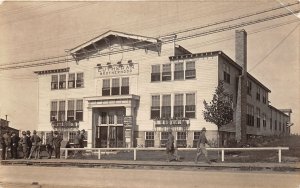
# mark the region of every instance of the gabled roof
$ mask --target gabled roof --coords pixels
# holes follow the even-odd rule
[[[152,43],[156,43],[160,40],[159,39],[151,37],[142,36],[140,35],[130,34],[122,32],[110,30],[106,32],[84,43],[75,47],[75,48],[68,50],[72,53],[76,53],[75,52],[90,45],[92,45],[98,41],[102,40],[112,35],[113,36],[117,36],[125,38],[129,38],[141,41],[146,41]]]

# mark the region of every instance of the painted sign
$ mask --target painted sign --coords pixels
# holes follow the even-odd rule
[[[129,75],[138,74],[139,70],[137,69],[139,68],[137,63],[132,63],[130,64],[119,64],[115,65],[101,66],[96,67],[96,72],[95,77],[99,77],[116,76]]]
[[[132,127],[133,123],[133,117],[131,116],[125,116],[123,122],[124,127]]]

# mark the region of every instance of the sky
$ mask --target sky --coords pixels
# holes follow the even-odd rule
[[[65,50],[75,47],[109,30],[113,30],[152,37],[157,37],[187,29],[205,25],[280,6],[280,4],[294,3],[298,1],[274,0],[240,0],[220,1],[213,1],[85,1],[66,1],[62,2],[50,1],[37,1],[15,2],[5,1],[0,6],[0,65],[58,56],[66,54]],[[271,104],[277,108],[292,108],[293,133],[300,133],[300,103],[299,38],[299,17],[292,15],[287,17],[243,27],[248,32],[248,71],[263,84],[272,91],[269,95]],[[37,78],[33,71],[65,67],[65,64],[0,71],[0,118],[5,118],[6,114],[13,128],[35,130],[38,121],[37,112]],[[220,50],[235,60],[234,43],[234,30],[227,31],[177,42],[177,43],[194,53]],[[299,4],[288,9],[283,9],[220,25],[224,27],[229,25],[257,19],[281,13],[287,13],[291,10],[295,10],[300,8]],[[202,32],[215,27],[179,34],[178,37]]]

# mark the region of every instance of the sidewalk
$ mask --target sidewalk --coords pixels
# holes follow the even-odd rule
[[[212,164],[208,164],[200,161],[196,164],[193,162],[189,162],[181,161],[183,162],[174,161],[170,162],[158,161],[147,161],[113,160],[96,160],[74,159],[51,159],[29,160],[20,159],[16,160],[9,160],[1,161],[1,165],[24,165],[58,167],[66,167],[71,166],[69,167],[104,168],[112,168],[151,169],[163,169],[190,170],[195,170],[199,169],[206,170],[229,170],[252,171],[289,171],[296,172],[300,171],[300,163],[266,163],[262,162],[252,163],[239,163],[213,162]]]

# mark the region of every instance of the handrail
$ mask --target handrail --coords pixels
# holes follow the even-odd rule
[[[64,150],[65,152],[65,159],[69,158],[68,157],[68,151],[98,151],[98,159],[101,159],[101,151],[134,151],[134,155],[133,158],[135,161],[137,158],[137,151],[163,151],[166,149],[164,148],[60,148],[60,150]],[[221,151],[221,161],[224,162],[225,151],[257,151],[268,150],[266,151],[274,150],[278,150],[278,161],[280,164],[282,160],[281,151],[284,150],[289,150],[289,147],[254,147],[250,148],[207,148],[207,150],[216,151]],[[190,151],[197,150],[197,148],[177,148],[177,150],[182,151]]]

